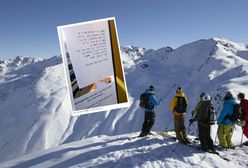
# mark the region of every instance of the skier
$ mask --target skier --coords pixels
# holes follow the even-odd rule
[[[199,136],[202,150],[205,151],[212,153],[217,153],[214,148],[213,141],[210,135],[210,126],[214,124],[216,122],[211,120],[216,117],[211,117],[211,115],[215,115],[214,108],[211,102],[211,99],[209,95],[205,93],[204,94],[201,100],[197,105],[195,109],[195,113],[194,118],[190,119],[189,123],[193,123],[194,121],[198,121]]]
[[[153,85],[151,85],[141,96],[141,102],[145,103],[143,104],[145,105],[139,105],[145,109],[145,116],[143,124],[141,133],[140,133],[139,137],[143,137],[149,135],[147,134],[151,134],[150,131],[152,127],[154,124],[155,120],[155,116],[154,107],[158,105],[159,105],[161,100],[157,101],[157,100],[154,94],[155,89]]]
[[[231,140],[233,129],[234,122],[227,118],[227,117],[233,113],[233,106],[238,103],[236,103],[234,98],[233,97],[232,93],[229,91],[227,91],[225,96],[224,99],[224,104],[221,112],[217,121],[218,127],[218,131],[217,131],[219,142],[221,147],[225,148],[229,148],[234,149],[234,145],[233,145]]]
[[[194,117],[195,119],[196,111],[198,111],[198,109],[201,103],[202,103],[202,99],[204,95],[206,95],[205,91],[204,93],[203,91],[200,95],[200,100],[197,104],[194,110],[192,111],[191,116],[192,119],[189,120],[189,126],[191,126],[193,124],[194,120],[193,121]],[[199,140],[199,131],[197,127],[197,134],[198,136],[193,140]]]
[[[195,108],[192,112],[192,119],[194,119],[197,111],[198,111],[198,109],[202,103],[203,102],[202,99],[203,101],[203,96],[207,94],[204,92],[203,91],[200,95],[200,100],[197,104]],[[190,119],[189,121],[190,125],[193,123],[193,120]]]
[[[185,120],[185,116],[187,108],[188,103],[187,98],[183,92],[183,89],[180,87],[178,87],[176,91],[176,95],[172,100],[171,104],[170,105],[170,109],[173,113],[174,119],[174,128],[176,133],[176,137],[178,141],[185,144],[189,144],[190,142],[187,137],[185,125],[184,124]]]
[[[244,117],[245,125],[241,128],[243,129],[243,133],[248,139],[248,100],[246,99],[245,98],[245,94],[243,93],[239,93],[237,96],[240,101],[240,104],[244,112]],[[248,145],[248,141],[244,143],[244,145]]]

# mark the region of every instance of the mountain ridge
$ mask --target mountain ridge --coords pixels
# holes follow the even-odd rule
[[[213,39],[200,40],[184,45],[175,49],[164,48],[156,50],[152,50],[135,47],[129,47],[129,50],[122,50],[122,58],[124,67],[131,106],[127,108],[75,117],[71,117],[70,112],[69,96],[66,87],[64,74],[61,57],[54,57],[27,64],[15,66],[0,73],[0,102],[2,105],[0,108],[0,132],[4,135],[0,139],[0,161],[12,159],[20,156],[26,154],[82,139],[89,137],[101,135],[117,135],[140,131],[142,124],[144,115],[143,111],[139,108],[139,95],[152,83],[156,88],[156,97],[161,98],[173,84],[183,87],[190,101],[189,109],[186,118],[190,118],[190,112],[199,99],[199,94],[203,91],[208,92],[213,98],[213,102],[217,110],[220,110],[224,91],[231,90],[235,96],[238,92],[242,91],[248,94],[248,90],[245,86],[248,82],[248,52],[247,45],[231,42],[222,38],[211,38]],[[169,129],[173,128],[172,115],[168,108],[171,99],[174,95],[174,90],[168,94],[162,105],[156,108],[156,120],[153,130],[159,130]],[[241,139],[237,137],[241,134],[236,134],[236,139]],[[239,128],[236,129],[240,132]]]

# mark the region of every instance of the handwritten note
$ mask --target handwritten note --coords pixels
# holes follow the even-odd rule
[[[86,86],[102,79],[108,76],[114,75],[113,66],[112,56],[111,43],[108,22],[107,21],[103,22],[99,22],[92,24],[80,25],[82,26],[65,27],[63,30],[63,34],[69,55],[70,55],[72,64],[75,72],[79,87],[82,88]]]
[[[77,53],[83,56],[84,56],[87,61],[87,62],[83,63],[86,65],[84,66],[90,66],[92,65],[101,63],[109,60],[108,55],[107,43],[106,39],[107,39],[105,30],[99,30],[95,31],[82,31],[78,32],[77,38],[82,45],[82,47],[77,50]]]

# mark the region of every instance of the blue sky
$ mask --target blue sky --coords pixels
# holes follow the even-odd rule
[[[12,58],[18,55],[49,57],[60,54],[60,51],[56,26],[115,16],[117,25],[120,43],[122,45],[130,44],[142,47],[157,49],[166,46],[171,46],[175,48],[187,43],[204,38],[219,37],[224,37],[235,42],[248,43],[248,0],[150,0],[71,0],[1,0],[0,9],[0,19],[1,23],[0,32],[0,58]]]

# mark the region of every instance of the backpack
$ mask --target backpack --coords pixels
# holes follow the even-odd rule
[[[215,107],[210,106],[210,108],[208,110],[208,122],[210,125],[214,125],[216,120],[217,120],[217,113],[214,108]]]
[[[201,106],[201,110],[200,108],[198,112],[197,110],[196,117],[196,119],[197,121],[206,123],[210,125],[214,125],[216,120],[216,111],[215,111],[213,106],[210,104],[205,104]]]
[[[149,99],[150,95],[153,95],[150,93],[142,93],[140,96],[140,101],[139,106],[142,108],[149,109],[153,109],[154,107],[155,106],[149,103]]]
[[[179,113],[185,113],[187,109],[187,105],[186,98],[185,97],[181,97],[177,96],[177,102],[176,106],[174,110]]]
[[[234,105],[233,106],[233,113],[230,115],[228,115],[224,118],[231,120],[233,122],[235,122],[239,120],[240,121],[244,120],[244,114],[245,114],[243,109],[242,108],[240,104],[236,104]]]

